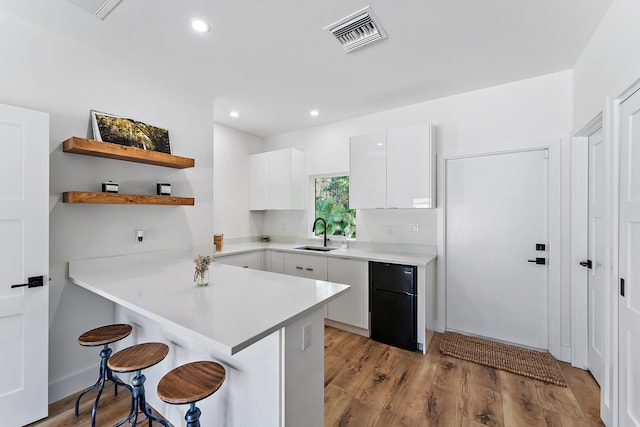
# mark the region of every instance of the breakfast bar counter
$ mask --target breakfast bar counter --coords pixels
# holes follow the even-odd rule
[[[73,261],[69,262],[69,277],[78,285],[115,303],[115,321],[133,324],[134,332],[121,346],[151,341],[161,341],[170,345],[170,353],[165,361],[147,372],[148,402],[176,425],[182,425],[183,408],[164,404],[155,395],[155,385],[162,375],[177,365],[196,360],[216,360],[224,365],[228,373],[227,381],[216,395],[202,402],[203,419],[206,425],[237,426],[323,426],[323,398],[324,304],[348,291],[350,286],[345,285],[217,264],[211,266],[208,286],[196,287],[193,280],[194,265],[188,251],[165,252]]]

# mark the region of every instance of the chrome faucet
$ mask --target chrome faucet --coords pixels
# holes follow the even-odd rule
[[[323,231],[324,237],[324,241],[323,246],[326,247],[327,245],[327,238],[326,234],[327,230],[327,226],[326,221],[322,218],[318,217],[313,223],[312,232],[315,233],[316,227],[316,225],[318,221],[322,221],[324,225],[324,229]]]

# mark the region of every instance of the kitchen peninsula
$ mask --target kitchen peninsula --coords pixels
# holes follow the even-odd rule
[[[177,365],[196,360],[215,360],[223,364],[227,371],[227,379],[219,392],[200,403],[206,425],[235,426],[323,426],[324,354],[324,304],[349,291],[349,286],[339,284],[217,264],[211,266],[209,286],[196,288],[193,281],[194,266],[188,250],[73,261],[69,262],[69,277],[78,285],[115,303],[114,321],[132,324],[134,331],[116,350],[136,343],[154,341],[164,342],[170,346],[170,353],[163,362],[145,371],[148,402],[175,425],[182,425],[184,407],[163,404],[156,396],[155,388],[162,375]]]

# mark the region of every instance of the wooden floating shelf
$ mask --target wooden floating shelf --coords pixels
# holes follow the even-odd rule
[[[195,202],[194,198],[167,196],[146,195],[126,194],[115,193],[93,192],[70,191],[63,193],[63,203],[107,204],[130,204],[153,205],[191,206],[193,206]]]
[[[194,159],[169,154],[116,144],[103,142],[84,138],[72,137],[64,141],[63,146],[63,151],[66,152],[106,158],[122,160],[140,163],[162,166],[180,169],[194,167],[195,163]]]

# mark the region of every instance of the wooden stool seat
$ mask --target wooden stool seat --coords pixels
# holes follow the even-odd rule
[[[217,391],[222,385],[226,376],[226,372],[224,367],[218,363],[211,361],[198,361],[185,364],[178,367],[165,374],[159,382],[157,388],[157,394],[164,402],[172,404],[187,404],[197,402],[209,396]]]
[[[95,427],[96,414],[100,398],[107,381],[111,381],[114,385],[114,392],[117,396],[117,386],[120,385],[132,390],[130,386],[121,382],[118,378],[114,376],[112,371],[108,366],[108,361],[112,353],[112,349],[108,345],[129,336],[132,331],[132,326],[125,324],[113,324],[95,328],[86,332],[79,336],[78,343],[83,346],[88,347],[103,346],[100,355],[101,360],[100,364],[99,377],[96,383],[82,392],[77,398],[75,404],[75,417],[79,417],[79,407],[81,399],[85,394],[97,388],[98,393],[92,408],[91,421],[91,427]]]
[[[131,381],[132,389],[132,406],[128,415],[113,427],[118,427],[128,422],[133,426],[137,425],[138,411],[140,411],[148,418],[150,427],[152,424],[152,420],[167,427],[171,427],[168,422],[156,416],[151,413],[151,408],[147,406],[144,385],[146,379],[141,370],[154,366],[163,360],[169,352],[169,348],[165,343],[151,342],[134,345],[119,351],[112,356],[108,361],[108,365],[111,370],[117,372],[124,373],[138,371]]]
[[[114,371],[124,373],[138,371],[151,367],[162,361],[168,353],[169,348],[165,343],[152,342],[135,345],[124,349],[117,352],[108,360],[108,367]]]
[[[114,324],[99,327],[86,332],[79,336],[78,343],[83,346],[96,346],[108,344],[118,341],[130,335],[133,327],[127,324]]]

